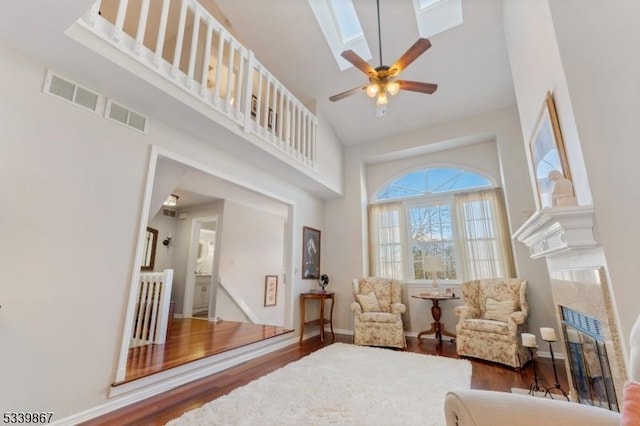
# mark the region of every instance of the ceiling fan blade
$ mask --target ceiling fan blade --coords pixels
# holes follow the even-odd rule
[[[405,90],[424,93],[431,94],[437,90],[438,86],[437,84],[420,82],[411,81],[403,80],[395,80],[400,84],[400,89]]]
[[[341,56],[348,61],[357,68],[366,74],[374,78],[377,74],[376,70],[372,67],[363,59],[356,53],[352,50],[346,50],[341,53]]]
[[[430,42],[427,38],[419,38],[394,64],[389,67],[391,75],[396,75],[406,68],[410,64],[428,49],[432,46]]]
[[[344,92],[334,95],[329,98],[330,101],[334,102],[355,94],[366,89],[367,86],[361,86],[354,88]]]

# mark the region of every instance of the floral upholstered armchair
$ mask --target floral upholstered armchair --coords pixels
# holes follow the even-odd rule
[[[454,313],[460,318],[456,328],[456,339],[457,351],[458,355],[473,357],[504,364],[518,369],[530,359],[530,354],[521,344],[521,333],[528,316],[528,305],[525,297],[527,281],[515,278],[500,278],[470,281],[462,284],[462,292],[466,306],[454,307]]]
[[[355,314],[354,323],[354,343],[358,345],[382,346],[404,348],[406,344],[401,314],[406,311],[406,306],[401,303],[401,283],[395,280],[373,277],[353,279],[353,293],[354,299],[350,307]]]

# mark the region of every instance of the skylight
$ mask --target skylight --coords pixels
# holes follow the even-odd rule
[[[463,23],[462,6],[462,0],[413,0],[414,8],[420,36],[427,38],[457,26]]]
[[[340,69],[344,70],[352,66],[349,62],[339,55],[345,50],[353,50],[365,60],[370,60],[372,56],[364,35],[352,1],[353,0],[308,0],[309,3],[318,23]]]
[[[419,9],[422,10],[438,4],[439,3],[446,1],[447,0],[418,0]]]
[[[331,0],[331,7],[336,25],[340,33],[343,44],[345,44],[359,37],[363,37],[363,32],[353,4],[351,1],[339,0]]]

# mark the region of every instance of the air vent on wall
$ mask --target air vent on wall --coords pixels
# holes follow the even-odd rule
[[[177,216],[177,212],[178,211],[165,208],[163,208],[163,216],[167,217],[176,218]]]
[[[97,112],[103,103],[103,97],[100,95],[80,86],[73,82],[47,70],[45,77],[44,92],[93,112]]]
[[[146,133],[147,118],[146,117],[108,99],[105,111],[105,117],[138,131],[144,133]]]

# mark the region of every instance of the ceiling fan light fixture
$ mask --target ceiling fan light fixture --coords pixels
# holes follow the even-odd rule
[[[379,90],[380,89],[378,84],[374,83],[371,83],[367,86],[366,91],[367,96],[371,97],[372,98],[376,96],[378,94]]]
[[[400,88],[400,84],[396,81],[390,81],[386,84],[385,91],[391,95],[395,95],[399,92]]]
[[[385,105],[388,103],[388,99],[384,90],[382,90],[378,95],[377,101],[376,102],[376,106],[380,106]]]

